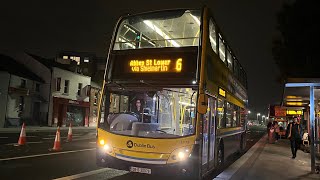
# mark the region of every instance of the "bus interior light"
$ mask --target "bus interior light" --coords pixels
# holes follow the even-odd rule
[[[179,101],[179,105],[180,104],[187,106],[196,107],[194,106],[196,105],[185,102]]]
[[[143,22],[148,26],[155,31],[166,40],[170,42],[171,44],[172,42],[172,45],[176,47],[180,47],[180,45],[166,34],[159,28],[155,25],[149,20],[144,20]]]

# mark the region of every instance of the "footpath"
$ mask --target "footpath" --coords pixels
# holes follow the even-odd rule
[[[225,180],[229,179],[234,180],[284,180],[288,179],[289,180],[311,179],[320,180],[320,174],[315,174],[311,173],[311,166],[310,153],[306,153],[300,150],[298,150],[296,159],[291,158],[292,156],[290,146],[290,141],[286,139],[280,139],[277,143],[273,144],[269,144],[267,141],[267,136],[264,136],[246,153],[239,159],[216,177],[215,180]],[[319,163],[319,158],[317,158],[315,163]]]

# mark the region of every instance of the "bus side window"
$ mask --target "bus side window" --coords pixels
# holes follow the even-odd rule
[[[226,124],[224,116],[224,100],[220,99],[218,99],[217,114],[216,119],[217,117],[217,128],[225,128],[226,126]]]
[[[226,109],[226,127],[228,128],[232,127],[233,119],[233,104],[232,104],[228,102],[225,104],[227,104]]]

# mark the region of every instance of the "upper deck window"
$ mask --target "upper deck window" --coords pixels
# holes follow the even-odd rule
[[[195,46],[199,46],[200,22],[201,22],[200,18],[201,10],[175,10],[173,11],[167,11],[157,12],[139,15],[131,16],[124,18],[120,24],[117,34],[114,46],[114,50],[138,49],[143,48],[151,48],[172,47]]]
[[[211,45],[211,46],[215,53],[217,53],[217,38],[216,33],[215,26],[212,19],[210,19],[209,26],[209,37]]]
[[[222,37],[219,37],[219,54],[220,58],[224,63],[226,61],[225,58],[226,57],[225,52],[225,45],[223,40]]]

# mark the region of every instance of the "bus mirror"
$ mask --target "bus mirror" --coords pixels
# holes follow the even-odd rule
[[[205,114],[207,112],[208,106],[208,96],[205,94],[200,94],[199,97],[198,112],[201,114]]]

